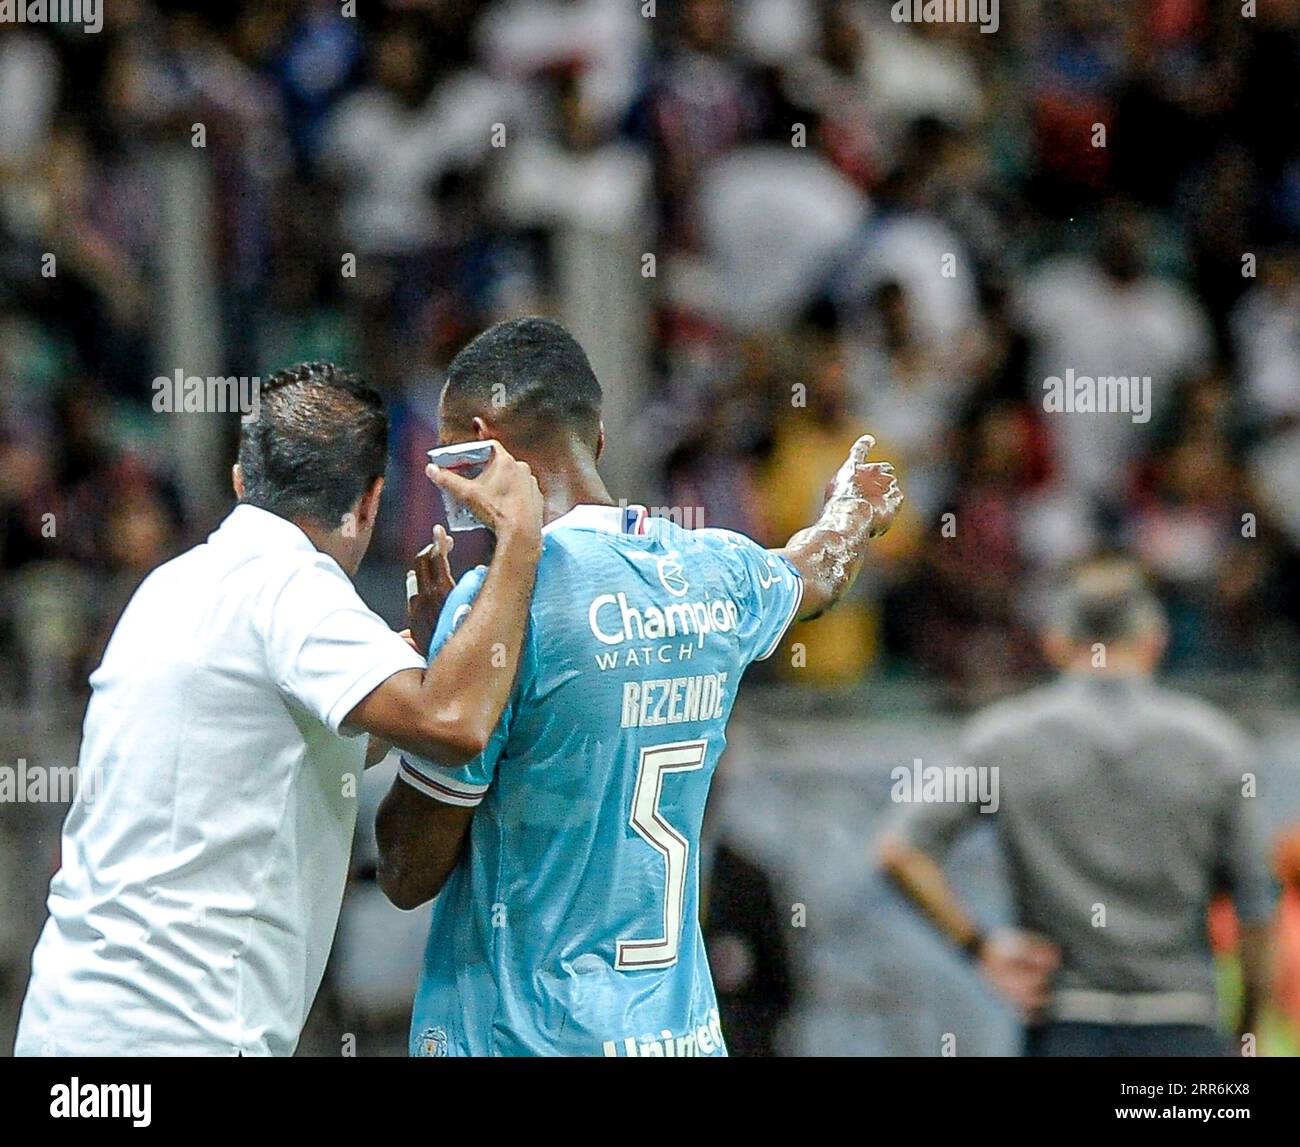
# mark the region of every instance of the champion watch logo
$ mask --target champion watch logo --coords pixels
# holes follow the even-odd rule
[[[673,551],[657,559],[657,572],[662,585],[669,594],[678,597],[685,596],[689,591],[689,584],[684,575],[684,570],[677,551]]]

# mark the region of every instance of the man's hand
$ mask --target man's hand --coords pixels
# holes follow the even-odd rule
[[[543,506],[541,493],[527,463],[517,461],[496,441],[488,441],[493,447],[493,455],[477,478],[469,479],[444,468],[431,464],[426,467],[426,474],[434,484],[447,491],[470,508],[479,520],[501,537],[505,535],[535,538],[539,549]]]
[[[1051,977],[1060,962],[1060,953],[1056,945],[1031,933],[1010,929],[999,929],[990,934],[981,945],[978,954],[978,962],[985,977],[1000,993],[1014,1004],[1025,1019],[1031,1019],[1048,1000]]]
[[[887,532],[904,500],[891,463],[869,461],[867,456],[876,443],[872,436],[864,435],[855,442],[848,456],[828,486],[825,506],[816,524],[795,534],[779,553],[791,563],[803,579],[804,589],[799,618],[806,621],[820,615],[849,591],[865,559],[869,540]]]
[[[904,496],[896,478],[893,464],[888,462],[873,462],[868,460],[869,453],[875,446],[875,438],[868,434],[861,437],[853,444],[848,457],[828,487],[827,496],[828,506],[838,498],[859,499],[871,509],[868,536],[873,538],[881,536],[888,531],[904,500]]]
[[[1048,1001],[1051,977],[1061,961],[1058,947],[1037,934],[1011,929],[997,929],[981,939],[978,926],[962,908],[938,860],[897,833],[888,833],[878,842],[877,851],[882,868],[898,885],[902,892],[955,944],[973,955],[985,978],[1029,1020]],[[975,805],[963,805],[973,816]]]
[[[409,638],[414,650],[427,657],[433,635],[446,600],[455,585],[448,559],[455,541],[440,524],[434,527],[434,541],[416,555],[413,568],[407,575]]]

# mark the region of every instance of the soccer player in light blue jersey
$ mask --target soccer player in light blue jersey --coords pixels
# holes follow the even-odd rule
[[[525,647],[509,704],[484,754],[457,768],[407,755],[377,818],[381,884],[394,904],[409,909],[437,897],[410,1033],[414,1055],[726,1055],[726,1048],[698,920],[698,846],[705,804],[741,676],[749,663],[772,654],[791,621],[820,615],[850,587],[864,559],[867,541],[887,529],[903,499],[890,465],[866,460],[873,440],[861,438],[836,476],[821,519],[777,551],[723,529],[683,529],[636,506],[615,505],[596,470],[604,444],[600,388],[581,346],[555,322],[528,317],[496,325],[477,337],[453,360],[441,401],[442,443],[495,438],[531,468],[544,495],[543,547]],[[443,535],[419,571],[423,607],[447,593],[430,646],[435,652],[470,612],[484,572],[475,569],[452,588]]]

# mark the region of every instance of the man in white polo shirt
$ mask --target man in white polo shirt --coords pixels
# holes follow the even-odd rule
[[[79,764],[82,782],[64,827],[61,867],[51,884],[48,921],[37,945],[15,1047],[18,1055],[287,1055],[293,1052],[322,977],[341,903],[366,752],[365,734],[425,756],[469,760],[483,749],[507,701],[522,642],[540,544],[541,498],[529,470],[498,447],[490,466],[473,482],[431,467],[429,477],[471,506],[497,532],[496,556],[473,616],[430,665],[361,601],[351,582],[371,540],[387,459],[387,418],[379,395],[348,373],[320,363],[301,365],[265,380],[256,418],[243,425],[234,482],[240,503],[208,541],[153,572],[135,592],[94,675]]]

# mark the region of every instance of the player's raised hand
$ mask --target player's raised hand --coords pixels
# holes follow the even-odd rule
[[[804,583],[803,601],[798,616],[804,620],[815,618],[841,598],[851,587],[865,559],[869,540],[887,532],[904,500],[891,463],[870,461],[869,453],[876,443],[873,437],[865,434],[854,443],[849,455],[827,487],[825,505],[817,522],[792,536],[784,548],[776,551],[796,568]]]
[[[540,533],[542,521],[542,496],[528,464],[517,460],[496,441],[488,441],[493,448],[492,457],[478,476],[471,479],[432,464],[426,467],[426,474],[434,484],[447,491],[470,508],[478,519],[498,535],[537,540],[540,552]]]
[[[407,575],[408,614],[410,639],[417,652],[427,656],[433,634],[447,598],[455,584],[448,558],[455,541],[440,524],[434,527],[434,540],[416,555],[413,568]]]
[[[870,461],[869,454],[875,445],[875,438],[868,434],[861,437],[853,444],[848,457],[832,481],[829,493],[830,499],[844,497],[864,502],[870,508],[871,516],[868,534],[874,538],[887,532],[904,501],[904,495],[898,484],[893,463]]]

